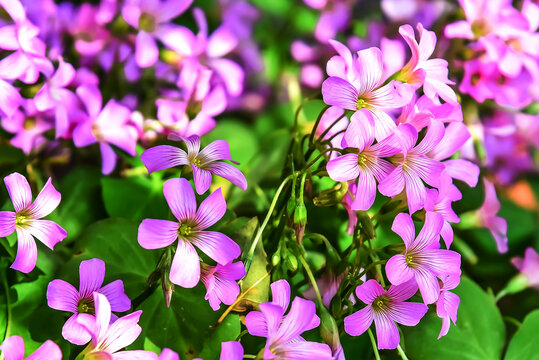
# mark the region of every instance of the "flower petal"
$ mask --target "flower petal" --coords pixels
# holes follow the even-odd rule
[[[405,213],[401,213],[396,216],[391,228],[393,232],[397,233],[403,240],[407,249],[408,249],[413,242],[415,238],[415,227],[412,219],[410,215]]]
[[[156,360],[160,359],[157,354],[151,351],[141,350],[129,350],[125,351],[115,352],[111,360]]]
[[[73,344],[80,345],[84,345],[91,341],[92,337],[91,335],[85,327],[76,321],[78,314],[75,314],[69,318],[64,325],[62,329],[62,335],[65,339]]]
[[[16,258],[14,262],[10,267],[14,269],[22,272],[27,273],[33,270],[36,264],[37,258],[37,247],[34,239],[31,234],[27,230],[16,228],[17,235],[18,241],[18,248]]]
[[[358,155],[353,153],[349,154],[346,154],[329,161],[326,167],[329,175],[333,180],[338,181],[345,181],[352,180],[356,179],[359,175],[360,171],[358,164]]]
[[[284,312],[288,308],[290,300],[290,294],[291,292],[289,283],[286,280],[283,279],[276,281],[271,284],[272,299],[272,303],[273,303],[282,307]]]
[[[25,348],[23,339],[19,336],[11,336],[3,341],[0,346],[1,354],[4,356],[5,360],[22,360],[24,356]]]
[[[26,358],[26,360],[62,360],[62,354],[60,349],[58,345],[50,340],[46,340],[33,354]],[[5,359],[8,360],[10,359]]]
[[[374,177],[372,173],[367,170],[361,169],[360,174],[357,185],[357,189],[355,194],[355,198],[351,205],[351,210],[361,210],[365,211],[371,208],[374,202],[376,195],[376,182]]]
[[[406,261],[405,255],[397,254],[390,258],[386,264],[385,270],[387,276],[389,280],[392,284],[397,285],[404,283],[414,277],[414,272],[409,266]]]
[[[212,173],[208,170],[202,169],[193,164],[192,166],[193,176],[194,181],[196,190],[199,195],[205,193],[209,188],[211,184],[212,180]]]
[[[248,185],[245,177],[243,173],[234,166],[224,162],[215,162],[207,166],[207,169],[212,173],[216,175],[226,179],[241,189],[245,191]]]
[[[75,313],[77,312],[77,308],[78,302],[80,298],[79,293],[73,286],[65,281],[59,279],[55,279],[49,283],[46,296],[47,298],[48,306],[52,308],[57,310],[70,312]]]
[[[80,282],[79,289],[80,297],[85,298],[92,298],[94,292],[100,289],[104,280],[105,274],[105,264],[103,260],[96,258],[84,261],[82,261],[79,267]]]
[[[106,296],[109,302],[111,307],[111,311],[119,312],[123,312],[129,310],[131,306],[131,301],[127,295],[125,294],[124,287],[122,280],[116,280],[97,290],[100,293]]]
[[[189,164],[187,154],[181,149],[174,146],[166,145],[160,145],[148,149],[141,154],[141,160],[144,164],[150,174],[153,172],[174,167],[177,166]]]
[[[144,31],[139,31],[136,37],[136,43],[135,56],[136,62],[139,67],[144,68],[149,67],[153,65],[157,62],[159,54],[159,50],[155,41],[153,37],[149,34]]]
[[[373,91],[379,84],[382,76],[383,63],[381,50],[375,47],[371,47],[357,52],[358,57],[355,63],[359,76],[359,86],[358,90],[359,94],[362,94]]]
[[[164,348],[161,353],[159,357],[159,360],[180,360],[179,355],[170,349],[166,348]]]
[[[102,173],[105,175],[109,175],[114,169],[116,165],[117,160],[117,156],[112,147],[108,144],[104,142],[100,142],[99,145],[102,158]]]
[[[371,112],[366,109],[362,109],[355,112],[351,117],[350,124],[346,130],[344,137],[347,147],[351,147],[358,148],[360,153],[374,142],[374,135],[375,123]]]
[[[414,275],[424,302],[425,304],[429,304],[434,303],[438,299],[440,291],[438,280],[435,275],[424,266],[419,266],[414,269]]]
[[[186,241],[180,240],[172,264],[170,272],[170,281],[184,288],[193,288],[198,284],[200,277],[200,264],[199,257],[193,245]]]
[[[247,328],[249,333],[254,336],[268,337],[268,326],[265,315],[261,312],[255,311],[251,311],[246,315],[245,320],[245,324]]]
[[[222,194],[221,187],[208,196],[200,205],[197,211],[195,219],[196,224],[198,229],[202,230],[207,228],[211,226],[221,219],[225,213],[227,208],[226,203]]]
[[[370,279],[361,285],[356,288],[356,294],[358,298],[366,304],[370,304],[378,297],[382,295],[386,294],[386,292],[380,284],[374,279]]]
[[[384,313],[374,313],[374,319],[379,349],[395,349],[399,344],[400,340],[400,336],[396,324]]]
[[[242,346],[240,342],[234,341],[228,341],[226,342],[222,342],[221,345],[221,351],[220,360],[241,360],[243,359],[244,351]]]
[[[386,196],[393,197],[402,192],[404,188],[405,184],[402,165],[399,165],[383,180],[379,183],[378,189],[380,193]]]
[[[208,40],[207,47],[207,53],[209,57],[221,57],[227,54],[233,50],[238,44],[238,39],[230,29],[226,26],[221,26],[215,30]]]
[[[426,313],[428,311],[428,307],[424,303],[404,302],[398,302],[392,304],[389,312],[389,317],[394,321],[401,324],[408,326],[414,326],[418,324],[421,319]]]
[[[197,157],[202,163],[202,168],[207,163],[225,159],[227,160],[231,160],[230,151],[228,142],[224,140],[216,140],[211,143],[204,148],[200,152]]]
[[[411,279],[407,281],[398,285],[392,285],[389,289],[387,293],[394,301],[401,302],[407,300],[414,295],[418,291],[418,287],[415,279]]]
[[[369,328],[373,321],[373,310],[370,305],[348,316],[344,320],[344,326],[346,333],[352,336],[358,336],[362,334]]]
[[[32,217],[36,219],[39,219],[48,215],[58,206],[61,200],[61,195],[55,188],[52,184],[51,178],[49,178],[47,182],[30,207],[29,211]]]
[[[305,331],[312,329],[313,320],[316,316],[316,307],[314,302],[296,296],[293,301],[289,312],[283,320],[275,337],[272,337],[273,342],[278,343],[285,343],[295,338],[300,335]]]
[[[54,222],[49,220],[29,220],[25,225],[26,230],[30,232],[31,234],[52,250],[56,244],[66,238],[67,233],[64,229]]]
[[[144,219],[141,223],[138,229],[138,242],[140,246],[146,249],[155,249],[167,247],[173,243],[178,237],[179,224],[180,223],[166,220],[150,219]]]
[[[427,212],[424,225],[413,244],[413,249],[417,251],[420,250],[431,247],[435,243],[439,242],[439,235],[443,225],[443,217],[438,213],[431,212]]]
[[[6,237],[11,234],[15,231],[15,226],[16,214],[15,212],[7,211],[0,211],[0,237]]]
[[[326,104],[337,106],[349,110],[357,110],[358,93],[354,86],[347,81],[341,78],[332,76],[324,81],[322,88],[323,99]]]
[[[180,178],[175,178],[167,180],[164,184],[163,192],[167,202],[173,214],[180,222],[189,219],[194,219],[196,212],[196,202],[195,195],[190,183],[186,179]]]
[[[10,197],[12,201],[16,212],[19,212],[26,209],[31,205],[32,195],[29,183],[24,176],[18,173],[13,173],[3,178],[8,191]]]
[[[102,340],[103,342],[102,349],[111,353],[115,353],[119,350],[131,345],[138,337],[143,329],[137,324],[143,311],[139,310],[116,320],[109,328]],[[154,353],[155,358],[158,356]],[[147,357],[143,359],[149,358]]]
[[[237,243],[224,234],[218,232],[208,231],[201,231],[196,234],[191,243],[198,248],[215,261],[224,266],[241,255],[241,250]]]

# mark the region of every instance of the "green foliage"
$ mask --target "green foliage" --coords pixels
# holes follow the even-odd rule
[[[539,329],[539,310],[535,310],[526,316],[523,323],[515,334],[510,342],[504,360],[535,360],[539,359],[539,343],[538,339]]]

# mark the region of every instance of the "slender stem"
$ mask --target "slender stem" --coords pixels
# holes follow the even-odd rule
[[[5,329],[4,340],[8,338],[10,335],[11,330],[12,314],[12,306],[10,296],[9,287],[8,285],[6,271],[4,267],[0,270],[1,272],[2,280],[5,292],[6,298],[7,307],[6,311],[7,315],[6,320],[6,325]]]
[[[307,274],[315,292],[319,306],[322,307],[324,306],[322,298],[317,284],[313,274],[306,260],[302,254],[299,254],[298,257],[304,268]]]
[[[324,138],[329,132],[333,126],[334,126],[342,119],[346,116],[346,111],[342,116],[337,119],[327,128],[324,131],[318,138],[319,139],[324,139]]]
[[[522,325],[518,320],[512,317],[508,316],[504,316],[503,319],[507,322],[511,323],[517,327],[517,330]]]
[[[304,192],[305,183],[306,179],[307,173],[303,173],[300,184],[300,190],[299,199],[302,203],[303,202]]]
[[[245,270],[247,274],[251,265],[254,254],[254,252],[258,242],[261,238],[263,231],[267,225],[275,207],[278,199],[282,191],[287,183],[292,179],[293,175],[290,175],[284,179],[277,190],[275,194],[267,214],[255,237],[247,255],[245,262]]]
[[[311,134],[309,138],[309,144],[313,144],[314,138],[315,133],[317,128],[318,127],[322,117],[326,111],[328,108],[329,110],[330,105],[328,105],[324,107],[318,116],[316,121],[314,125],[312,131],[311,129]],[[333,126],[332,124],[331,126]]]
[[[322,152],[314,159],[305,166],[304,169],[306,170],[308,169],[313,165],[322,157],[327,153],[332,151],[336,151],[340,153],[342,150],[343,149],[333,148],[331,147],[326,149]]]
[[[16,254],[15,254],[13,249],[9,244],[6,237],[0,237],[0,242],[5,249],[6,251],[9,255],[11,259],[15,259]]]
[[[151,296],[156,289],[158,287],[155,285],[151,285],[153,286],[148,286],[143,292],[132,301],[132,309],[135,310],[150,296]]]
[[[244,354],[243,357],[245,359],[256,359],[257,355]]]
[[[369,327],[368,332],[369,336],[373,350],[374,354],[376,360],[380,360],[380,357],[375,339],[371,329]]]
[[[400,355],[403,360],[408,360],[408,359],[405,353],[400,345],[400,343],[397,347],[397,349]]]
[[[495,297],[495,303],[496,303],[502,298],[506,295],[508,294],[505,290],[506,289],[501,290]]]

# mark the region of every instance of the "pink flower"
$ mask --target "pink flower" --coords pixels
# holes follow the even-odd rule
[[[539,290],[539,254],[532,247],[528,247],[525,252],[524,258],[515,257],[511,259],[512,264],[525,276],[530,287]]]
[[[19,336],[12,336],[5,339],[0,346],[1,355],[6,360],[23,360],[24,358],[25,348],[23,339]],[[50,340],[48,340],[40,346],[33,354],[26,358],[30,360],[62,360],[62,354],[60,349],[57,344]]]
[[[6,211],[0,211],[0,237],[4,237],[9,235],[15,231],[17,232],[18,244],[17,256],[11,268],[27,273],[33,270],[36,264],[37,256],[37,247],[34,238],[35,237],[52,250],[56,244],[64,239],[67,235],[66,231],[61,227],[52,221],[40,219],[50,214],[59,204],[61,200],[61,195],[53,186],[50,177],[32,204],[32,195],[29,183],[24,176],[18,173],[13,173],[3,178],[14,206],[16,212]]]
[[[98,292],[106,296],[112,310],[118,312],[128,311],[131,306],[131,302],[124,292],[123,281],[117,280],[105,286],[102,286],[105,275],[105,263],[100,259],[95,259],[82,261],[79,268],[80,278],[80,283],[78,292],[71,284],[59,279],[55,279],[49,283],[47,291],[47,299],[49,307],[59,310],[74,313],[64,325],[62,330],[62,334],[64,338],[74,344],[83,345],[90,341],[91,337],[81,325],[76,321],[80,314],[86,313],[95,316],[94,292]]]
[[[379,49],[374,47],[357,52],[357,56],[353,57],[347,47],[335,41],[330,42],[341,56],[330,59],[327,70],[329,77],[322,85],[323,98],[325,103],[346,109],[357,111],[365,108],[372,113],[375,121],[375,136],[377,140],[381,140],[389,135],[396,127],[394,120],[386,113],[385,109],[402,107],[411,100],[413,93],[405,84],[392,81],[385,85],[382,79],[383,69],[382,53]]]
[[[426,305],[433,303],[439,298],[440,288],[437,278],[443,278],[448,275],[460,276],[461,272],[460,267],[460,254],[453,251],[440,249],[439,239],[443,221],[442,216],[436,213],[428,212],[426,216],[425,224],[417,237],[415,237],[415,228],[411,216],[402,212],[396,216],[391,229],[403,239],[405,246],[404,254],[395,255],[389,259],[386,265],[386,274],[391,283],[395,285],[402,284],[414,278]]]
[[[374,202],[376,195],[376,181],[381,182],[392,172],[394,166],[388,161],[381,158],[386,157],[393,156],[401,151],[394,136],[389,136],[383,140],[373,145],[375,134],[375,123],[372,114],[365,109],[356,111],[352,116],[351,122],[346,131],[344,137],[342,144],[343,148],[351,148],[352,150],[348,153],[329,161],[327,165],[327,170],[329,175],[333,180],[342,181],[357,180],[357,187],[351,207],[352,210],[368,210]]]
[[[233,304],[236,300],[240,292],[240,288],[236,281],[244,277],[246,273],[242,262],[237,262],[224,265],[217,264],[217,266],[204,266],[202,272],[201,279],[207,289],[207,293],[204,299],[209,300],[210,305],[214,311],[219,310],[221,302],[227,305]]]
[[[106,296],[94,291],[95,317],[88,314],[80,314],[76,320],[86,331],[91,337],[91,342],[84,352],[84,359],[101,359],[120,360],[124,359],[141,360],[158,360],[158,355],[150,351],[135,350],[123,351],[119,351],[133,343],[141,333],[142,329],[138,324],[142,311],[140,310],[120,318],[115,321],[111,325],[111,307]]]
[[[440,295],[436,303],[436,308],[437,314],[442,320],[442,327],[438,337],[439,339],[448,333],[451,321],[456,325],[458,308],[460,303],[460,298],[455,294],[449,291],[457,287],[460,282],[460,276],[447,276],[441,279]]]
[[[485,178],[483,178],[485,190],[485,198],[482,206],[478,211],[480,219],[481,225],[489,230],[495,241],[499,252],[504,253],[508,251],[507,222],[503,217],[496,216],[499,211],[501,206],[496,194],[495,185]]]
[[[316,308],[314,302],[297,297],[293,300],[291,308],[286,317],[284,313],[288,308],[290,300],[290,286],[286,280],[280,280],[271,284],[273,302],[260,303],[259,307],[261,311],[252,311],[245,317],[245,323],[250,334],[267,338],[264,354],[264,359],[298,360],[302,359],[323,360],[332,360],[332,352],[328,345],[304,340],[300,335],[305,331],[318,327],[321,321],[316,314]]]
[[[400,339],[399,332],[395,322],[408,326],[416,326],[429,308],[425,304],[405,301],[417,292],[417,284],[413,281],[405,282],[399,285],[392,285],[387,292],[376,280],[371,279],[356,288],[356,294],[359,299],[364,302],[367,306],[353,314],[348,316],[344,319],[344,326],[347,333],[353,336],[357,336],[362,334],[368,330],[373,321],[375,322],[378,344],[378,349],[394,349],[399,345]]]
[[[177,285],[188,288],[196,286],[200,278],[200,261],[195,246],[201,250],[220,265],[226,265],[239,256],[241,252],[240,247],[229,237],[219,232],[207,231],[205,229],[216,223],[224,214],[226,210],[226,204],[220,188],[208,196],[200,205],[198,211],[194,192],[189,182],[184,179],[174,178],[165,182],[163,191],[167,202],[178,222],[165,220],[144,219],[139,227],[138,234],[138,242],[144,249],[155,249],[169,246],[178,239],[178,244],[170,272],[170,280]]]
[[[183,150],[174,146],[162,145],[148,149],[140,156],[149,173],[181,165],[191,165],[196,189],[198,194],[204,194],[209,188],[212,181],[212,174],[225,178],[243,190],[247,190],[247,182],[244,175],[237,169],[233,166],[220,160],[227,160],[232,161],[230,154],[228,143],[223,140],[218,140],[211,143],[200,151],[200,137],[196,135],[184,138],[172,134],[170,139],[184,141],[187,147],[187,153]]]
[[[426,199],[426,189],[423,183],[424,180],[429,186],[438,186],[440,175],[445,167],[439,162],[428,157],[427,154],[430,151],[440,142],[444,135],[444,127],[442,123],[438,121],[431,121],[430,125],[426,134],[422,141],[416,146],[418,136],[417,131],[411,124],[401,124],[397,130],[402,144],[403,153],[395,155],[391,160],[397,166],[392,172],[381,181],[378,187],[380,193],[389,197],[393,197],[400,193],[405,189],[411,214],[423,207]]]
[[[230,341],[226,342],[221,342],[221,351],[220,360],[243,360],[244,351],[242,346],[239,342],[235,341]],[[180,360],[179,355],[173,351],[165,347],[161,353],[158,360]],[[201,360],[199,359],[193,359],[196,360]]]

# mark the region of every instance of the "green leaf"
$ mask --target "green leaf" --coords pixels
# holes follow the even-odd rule
[[[406,353],[411,359],[464,360],[500,360],[505,341],[505,327],[500,313],[492,297],[488,295],[476,284],[468,278],[462,278],[461,283],[454,292],[461,298],[458,314],[457,326],[451,326],[448,334],[439,340],[436,339],[441,329],[441,320],[431,311],[416,327],[400,327],[403,331],[406,345]]]
[[[209,360],[218,358],[221,351],[221,342],[234,341],[239,336],[241,328],[240,318],[238,314],[229,314],[219,326],[215,328],[210,336],[205,342],[203,350],[199,355],[201,358]]]
[[[539,332],[539,310],[535,310],[526,316],[521,326],[515,334],[509,344],[505,358],[505,360],[535,360],[539,359],[539,343],[537,340],[537,335]]]

